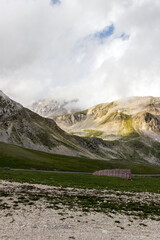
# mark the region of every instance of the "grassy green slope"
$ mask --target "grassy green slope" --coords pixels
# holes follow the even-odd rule
[[[73,174],[56,173],[36,172],[14,171],[12,171],[0,170],[0,179],[16,182],[26,183],[39,184],[49,185],[53,186],[70,187],[85,188],[104,189],[121,191],[138,192],[155,192],[160,193],[160,178],[135,178],[131,181],[124,179],[114,177],[96,176],[91,175]]]
[[[135,163],[132,161],[125,161],[117,159],[108,161],[83,158],[74,157],[70,156],[57,155],[28,149],[20,147],[13,145],[2,143],[0,143],[0,167],[22,168],[27,169],[39,169],[54,170],[54,169],[66,171],[94,172],[94,171],[103,169],[122,168],[127,168],[131,169],[133,173],[160,173],[160,167],[154,165],[142,163]]]

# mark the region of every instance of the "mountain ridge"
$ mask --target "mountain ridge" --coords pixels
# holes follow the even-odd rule
[[[112,135],[114,140],[123,136],[136,135],[141,135],[150,137],[157,141],[160,141],[160,98],[149,97],[131,97],[126,99],[115,101],[108,103],[99,104],[84,111],[79,112],[71,114],[64,115],[56,117],[54,119],[60,127],[66,131],[75,135],[84,136],[93,136],[100,137],[105,140],[110,139]],[[91,130],[93,133],[92,135]]]
[[[58,127],[54,120],[47,118],[42,117],[12,100],[1,92],[0,99],[0,112],[2,113],[0,117],[0,141],[2,142],[9,143],[28,148],[47,152],[66,155],[83,157],[96,158],[107,158],[108,153],[105,153],[102,148],[103,146],[105,149],[105,144],[102,140],[98,139],[82,139],[78,137],[70,135]]]
[[[95,133],[91,128],[87,136],[83,137],[72,135],[61,129],[53,119],[46,118],[42,117],[12,100],[1,92],[0,97],[0,142],[3,142],[16,145],[27,148],[56,154],[91,158],[96,159],[128,161],[133,161],[139,163],[151,163],[160,165],[160,143],[152,140],[149,136],[145,136],[138,134],[121,135],[117,138],[110,140],[104,140],[100,138],[102,134],[101,130],[97,130],[97,128]],[[98,123],[97,119],[105,115],[104,113],[107,109],[102,109],[102,112],[98,110],[101,106],[97,106],[89,110],[91,114],[89,116],[89,120],[93,120],[93,122],[88,123],[93,125]],[[87,110],[76,113],[80,115],[73,114],[74,118],[70,121],[79,121],[80,126],[82,123],[82,116],[85,123],[88,111]],[[118,124],[121,119],[118,114],[109,118],[114,121],[115,117]],[[124,120],[130,123],[130,118]],[[68,114],[67,116],[72,116]]]

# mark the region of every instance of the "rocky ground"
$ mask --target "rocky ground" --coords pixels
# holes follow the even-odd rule
[[[4,181],[0,181],[0,239],[9,239],[13,240],[17,239],[30,240],[46,240],[50,239],[55,240],[67,239],[88,240],[100,239],[115,240],[142,240],[140,239],[150,240],[159,239],[160,231],[160,194],[142,193],[117,192],[113,191],[105,190],[74,189],[70,188],[51,187],[42,185],[37,185],[14,183]]]

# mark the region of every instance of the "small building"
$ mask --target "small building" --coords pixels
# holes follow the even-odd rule
[[[106,176],[113,176],[122,178],[131,179],[132,179],[132,174],[130,169],[108,169],[110,170],[104,169],[106,170],[102,170],[94,172],[93,175]]]

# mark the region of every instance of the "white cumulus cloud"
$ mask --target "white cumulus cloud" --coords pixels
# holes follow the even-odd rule
[[[159,79],[160,73],[160,33],[159,29],[160,23],[160,1],[156,0],[124,0],[120,1],[116,0],[109,1],[103,0],[94,0],[90,1],[80,0],[63,0],[59,1],[43,0],[0,0],[0,89],[16,100],[26,105],[38,99],[52,97],[52,98],[67,99],[79,98],[80,103],[84,108],[89,106],[123,97],[135,95],[147,95],[160,96],[160,83]],[[100,33],[104,33],[108,26],[113,26],[113,32],[103,37]]]

